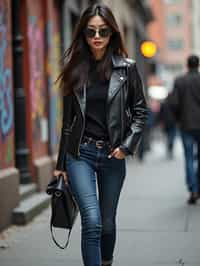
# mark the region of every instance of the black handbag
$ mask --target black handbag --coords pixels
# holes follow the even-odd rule
[[[78,213],[78,207],[76,202],[72,194],[70,187],[70,185],[65,183],[64,178],[62,174],[61,174],[57,177],[59,178],[55,177],[53,179],[48,185],[46,190],[47,194],[51,195],[51,212],[50,227],[52,238],[55,243],[59,248],[64,249],[68,246],[70,234]],[[66,245],[62,246],[57,242],[54,236],[53,229],[53,227],[66,229],[69,230]]]

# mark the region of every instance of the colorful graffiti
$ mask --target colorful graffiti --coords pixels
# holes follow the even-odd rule
[[[13,151],[14,153],[13,144],[13,125],[14,121],[13,116],[13,103],[12,82],[11,67],[12,63],[11,58],[10,34],[11,34],[9,24],[10,15],[8,11],[8,1],[5,0],[0,2],[0,151],[1,149],[0,156],[0,169],[11,166],[13,162]]]
[[[30,85],[31,103],[31,107],[33,126],[33,133],[34,149],[38,155],[41,153],[41,143],[45,143],[48,139],[48,135],[43,133],[48,131],[47,126],[46,112],[47,94],[45,86],[45,80],[44,57],[44,27],[42,19],[39,15],[37,16],[30,15],[28,19],[28,27],[29,49],[30,71]]]
[[[60,69],[59,64],[59,60],[61,56],[60,46],[61,44],[60,40],[60,36],[55,24],[56,20],[52,20],[54,21],[49,21],[47,25],[47,37],[48,43],[47,41],[48,49],[48,57],[47,72],[48,80],[49,102],[49,118],[50,128],[49,126],[50,132],[50,151],[52,154],[56,153],[56,150],[60,133],[61,121],[61,102],[60,91],[58,85],[55,81],[57,79]]]
[[[7,68],[4,63],[5,62],[5,58],[7,46],[6,33],[6,29],[4,25],[0,25],[0,77],[0,110],[1,114],[0,119],[0,124],[1,132],[3,140],[8,136],[11,129],[12,129],[13,123],[13,109],[12,101],[11,80],[11,69]]]

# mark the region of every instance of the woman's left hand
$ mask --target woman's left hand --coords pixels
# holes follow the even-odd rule
[[[108,156],[108,158],[115,157],[117,159],[124,159],[126,155],[125,155],[123,151],[118,147],[119,148],[115,148]]]

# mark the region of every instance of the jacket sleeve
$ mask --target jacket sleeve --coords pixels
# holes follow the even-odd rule
[[[168,96],[166,100],[167,103],[173,115],[175,120],[178,122],[179,122],[180,118],[180,98],[181,98],[180,96],[179,81],[176,79],[174,83],[173,89],[171,93]]]
[[[60,140],[58,152],[58,154],[56,166],[56,170],[65,171],[66,171],[66,157],[67,149],[66,151],[67,145],[67,136],[69,133],[68,129],[69,127],[70,120],[72,111],[72,96],[63,96],[63,113],[62,124]]]
[[[130,132],[123,142],[122,145],[128,149],[133,156],[137,150],[137,148],[140,142],[140,141],[147,116],[148,113],[146,101],[144,94],[142,81],[139,74],[135,63],[132,63],[128,68],[128,80],[129,106],[132,117],[131,129]]]

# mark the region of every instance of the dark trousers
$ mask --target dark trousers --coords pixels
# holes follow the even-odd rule
[[[181,133],[184,151],[185,159],[186,179],[187,187],[188,185],[188,190],[191,192],[200,192],[200,130],[193,130],[188,131],[182,130]]]
[[[192,130],[194,131],[190,131],[190,133],[192,136],[194,140],[195,146],[195,155],[196,169],[196,173],[198,181],[198,190],[200,194],[200,130]]]

